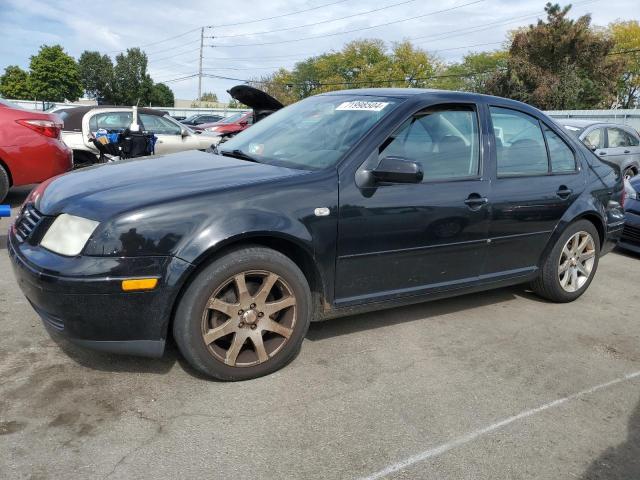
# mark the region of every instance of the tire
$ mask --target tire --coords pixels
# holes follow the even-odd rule
[[[9,177],[7,172],[1,164],[0,167],[0,203],[5,200],[9,190],[10,186],[10,182]]]
[[[544,261],[538,278],[532,282],[531,286],[534,292],[546,299],[560,303],[570,302],[581,296],[589,286],[595,275],[598,264],[600,252],[600,241],[598,232],[593,223],[587,220],[579,220],[567,227],[556,243],[551,251]],[[586,247],[580,252],[579,248],[584,240]],[[575,271],[575,277],[571,274]],[[588,276],[584,274],[588,270]]]
[[[296,264],[283,254],[267,248],[252,246],[231,251],[205,267],[190,283],[179,302],[173,325],[173,335],[180,351],[192,367],[208,376],[225,381],[234,381],[252,379],[272,373],[287,365],[299,352],[310,323],[312,312],[311,294],[306,278]]]

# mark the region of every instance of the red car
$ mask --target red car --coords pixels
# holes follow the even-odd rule
[[[23,109],[0,99],[0,203],[4,200],[11,187],[41,182],[72,169],[73,165],[72,151],[62,141],[60,136],[63,122],[57,115]]]
[[[245,112],[240,112],[217,122],[193,126],[192,128],[196,130],[211,132],[215,133],[223,137],[230,137],[244,130],[263,118],[277,110],[284,107],[279,101],[262,91],[246,85],[238,85],[228,91],[232,98],[236,99],[241,103],[250,107],[253,111]]]

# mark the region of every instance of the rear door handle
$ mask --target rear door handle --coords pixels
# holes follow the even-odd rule
[[[561,198],[564,199],[568,198],[573,192],[573,190],[566,187],[566,186],[562,186],[557,190],[556,195]]]
[[[625,155],[626,154],[631,153],[631,151],[629,150],[624,150]]]

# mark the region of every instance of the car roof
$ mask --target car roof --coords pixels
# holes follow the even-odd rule
[[[450,101],[461,100],[471,102],[475,102],[492,103],[497,105],[512,106],[520,109],[539,112],[539,110],[532,106],[522,102],[502,97],[488,95],[471,92],[466,92],[434,89],[412,88],[363,88],[359,89],[340,90],[318,94],[321,95],[346,95],[373,96],[395,98],[413,98],[426,100],[433,97],[440,97],[439,99],[445,101]]]
[[[102,110],[107,111],[117,109],[130,109],[133,107],[121,106],[107,106],[102,105],[98,106],[82,106],[58,109],[54,112],[62,117],[64,124],[63,129],[67,131],[82,131],[82,120],[85,114],[94,110]],[[159,110],[148,108],[138,108],[138,112],[158,116],[164,116],[165,112]]]

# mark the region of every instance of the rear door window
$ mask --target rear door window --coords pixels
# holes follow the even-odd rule
[[[554,131],[545,126],[544,129],[544,133],[547,143],[551,166],[551,171],[554,173],[563,173],[574,172],[576,169],[576,164],[574,152]]]
[[[631,146],[630,144],[630,135],[625,131],[621,129],[617,128],[612,128],[607,128],[608,144],[608,148],[615,148]]]
[[[515,110],[497,107],[490,107],[491,116],[494,132],[500,132],[496,136],[497,174],[503,177],[510,176],[541,175],[549,173],[549,165],[544,137],[538,120],[530,115]]]

